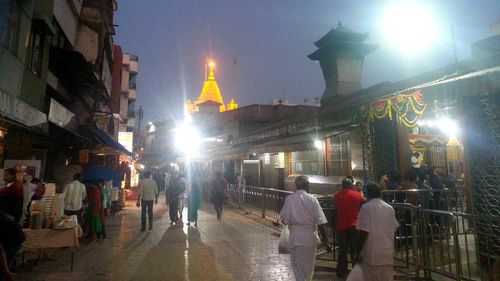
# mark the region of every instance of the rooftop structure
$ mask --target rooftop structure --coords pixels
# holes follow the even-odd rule
[[[358,33],[346,28],[339,22],[338,26],[331,30],[314,44],[318,49],[308,56],[312,60],[319,61],[325,81],[326,88],[321,98],[321,103],[326,105],[336,101],[338,97],[347,95],[362,89],[360,81],[362,73],[364,57],[378,48],[376,45],[363,43],[368,37],[368,33]]]

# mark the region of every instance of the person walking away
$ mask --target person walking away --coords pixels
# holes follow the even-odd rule
[[[101,180],[98,184],[101,194],[101,227],[102,229],[99,237],[98,238],[106,239],[107,238],[106,233],[105,222],[105,218],[107,214],[107,205],[110,199],[110,192],[108,188],[106,186],[105,182]]]
[[[167,171],[164,181],[165,181],[165,198],[167,206],[168,204],[168,198],[169,188],[171,187],[171,183],[172,179],[173,171]]]
[[[168,203],[169,207],[170,225],[172,225],[179,222],[179,209],[180,195],[185,191],[186,187],[186,180],[180,173],[176,172],[170,177],[170,186],[168,190],[167,195]]]
[[[16,258],[22,249],[22,244],[25,240],[25,236],[19,224],[14,221],[10,219],[8,215],[1,211],[0,212],[0,274],[0,280],[14,280],[14,274],[10,271],[15,263]]]
[[[217,215],[217,220],[221,220],[222,217],[223,205],[227,193],[228,183],[224,177],[223,176],[221,172],[216,172],[215,174],[215,178],[212,184],[213,188],[212,195],[212,199]]]
[[[238,172],[239,173],[236,173],[237,186],[238,198],[238,204],[241,209],[244,203],[244,195],[246,182],[244,177]]]
[[[83,203],[87,196],[86,189],[85,185],[80,182],[82,177],[80,173],[73,174],[73,181],[65,186],[64,191],[64,214],[68,216],[76,215],[79,223],[81,225]]]
[[[201,176],[199,172],[195,170],[191,178],[191,185],[189,189],[188,196],[188,221],[187,225],[191,225],[191,223],[194,223],[194,226],[197,227],[198,210],[201,206]]]
[[[361,266],[361,270],[363,274],[363,280],[376,281],[393,281],[394,241],[394,234],[399,225],[396,219],[394,209],[382,200],[380,189],[377,184],[371,183],[367,185],[367,194],[368,200],[361,208],[357,225],[358,235],[357,263]],[[349,277],[346,281],[351,281]]]
[[[314,265],[316,253],[316,248],[319,241],[323,242],[328,251],[331,251],[331,246],[328,242],[324,225],[328,222],[317,199],[308,193],[309,189],[309,182],[307,176],[299,176],[295,179],[296,191],[287,197],[280,214],[283,222],[288,225],[290,233],[289,240],[291,247],[291,261],[296,281],[308,281],[312,279],[314,270]],[[318,237],[318,229],[320,234]]]
[[[177,188],[177,191],[179,192],[178,199],[179,197],[178,212],[178,219],[179,223],[182,223],[183,221],[183,212],[185,204],[186,198],[186,180],[182,173],[180,173],[180,179],[182,179],[182,180],[184,184],[183,184]]]
[[[433,167],[429,169],[428,178],[429,184],[433,191],[433,201],[432,208],[440,210],[446,210],[447,208],[446,204],[446,200],[443,200],[443,185],[439,177],[437,172],[436,167]]]
[[[153,226],[153,203],[157,205],[158,199],[158,188],[156,183],[151,177],[151,173],[147,170],[144,174],[144,179],[139,182],[139,195],[137,204],[141,207],[141,231],[145,231],[146,227],[146,211],[148,216],[149,224],[149,230],[152,230]]]
[[[347,276],[348,264],[347,255],[350,254],[351,260],[353,262],[355,258],[356,244],[356,231],[355,229],[358,221],[358,217],[361,206],[365,201],[365,198],[358,192],[352,189],[352,182],[347,178],[342,181],[342,190],[334,194],[333,198],[337,217],[337,228],[339,240],[339,257],[336,270],[337,277],[344,278]]]
[[[99,187],[99,182],[93,182],[89,184],[88,204],[87,215],[89,231],[89,240],[94,241],[99,240],[102,234],[102,204],[101,191]]]
[[[165,185],[164,181],[165,179],[165,175],[162,169],[155,168],[153,173],[153,179],[156,183],[158,187],[159,192],[160,192],[164,191]]]
[[[23,185],[16,180],[16,170],[13,168],[8,168],[4,170],[3,180],[4,180],[6,186],[0,187],[0,211],[4,213],[17,223],[19,223],[22,216],[23,210]]]

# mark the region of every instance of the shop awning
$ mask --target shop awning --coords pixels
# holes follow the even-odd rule
[[[222,146],[218,146],[206,152],[205,156],[203,158],[214,160],[235,159],[239,158],[240,159],[246,158],[247,157],[249,153],[250,145],[224,145]]]
[[[127,155],[131,156],[135,155],[131,152],[130,152],[120,144],[112,139],[111,137],[101,130],[94,125],[89,125],[85,126],[81,126],[82,129],[91,133],[98,142],[105,146],[109,147],[112,150],[96,150],[98,151],[93,150],[90,152],[94,153],[115,154],[118,154],[123,153]]]
[[[292,152],[297,151],[307,151],[316,149],[314,146],[314,141],[315,137],[308,134],[305,135],[295,136],[284,138],[277,139],[259,144],[253,147],[252,152],[260,154],[263,153]]]

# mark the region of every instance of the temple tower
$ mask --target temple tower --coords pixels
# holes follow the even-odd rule
[[[344,96],[359,90],[362,88],[360,83],[362,74],[364,57],[370,53],[377,49],[377,45],[362,43],[369,37],[368,33],[358,33],[344,27],[339,22],[338,26],[330,31],[320,39],[313,44],[319,48],[308,56],[311,60],[319,61],[323,74],[326,88],[321,98],[321,105],[333,104],[338,97]]]
[[[214,105],[218,105],[218,111],[223,112],[229,110],[238,109],[238,105],[233,98],[229,104],[225,105],[219,88],[214,73],[215,65],[212,61],[208,64],[209,70],[208,78],[204,81],[202,90],[198,98],[193,102],[189,100],[186,102],[185,107],[187,112],[192,113],[200,111],[200,106],[209,105],[210,107],[214,107]]]

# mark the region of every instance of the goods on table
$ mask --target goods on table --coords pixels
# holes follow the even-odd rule
[[[38,211],[33,211],[35,212],[31,212],[29,221],[29,225],[30,229],[41,229],[43,225],[44,221],[44,216],[42,212]]]
[[[64,213],[64,194],[60,193],[52,195],[52,199],[50,211],[50,216],[57,218],[63,215]]]
[[[71,215],[73,216],[65,216],[58,218],[54,221],[53,228],[56,229],[67,229],[76,227],[78,224],[77,218],[76,215]]]

